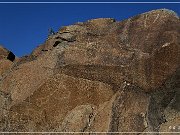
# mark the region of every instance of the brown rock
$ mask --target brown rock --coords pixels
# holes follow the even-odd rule
[[[10,51],[9,51],[1,46],[0,47],[0,60],[3,59],[7,59],[13,62],[15,59],[15,55]]]
[[[81,123],[81,116],[86,118],[82,118],[84,121],[92,110],[91,106],[97,106],[109,100],[113,94],[112,87],[108,85],[104,84],[100,82],[91,81],[83,79],[79,79],[67,76],[68,75],[59,74],[49,79],[42,85],[29,97],[28,97],[22,102],[18,104],[11,107],[10,115],[9,120],[11,125],[16,125],[7,130],[20,131],[29,131],[30,129],[34,131],[50,131],[54,130],[59,131],[79,131],[83,129],[86,125],[86,123]],[[75,125],[75,120],[79,120],[79,124]]]
[[[53,74],[52,68],[54,63],[53,62],[52,60],[53,58],[52,54],[51,56],[43,56],[36,60],[28,62],[28,63],[21,64],[15,68],[14,69],[9,75],[2,80],[1,85],[1,91],[5,92],[6,93],[10,93],[14,105],[17,101],[17,103],[25,99],[32,93],[43,83]],[[51,63],[48,63],[49,62]]]
[[[11,52],[1,46],[0,47],[0,77],[2,78],[3,75],[7,73],[5,72],[8,72],[13,65],[13,61],[15,60],[15,55]]]
[[[1,114],[6,116],[0,118],[0,129],[3,131],[42,131],[87,132],[142,132],[143,135],[146,132],[170,131],[165,129],[172,124],[178,125],[180,108],[179,103],[180,96],[179,91],[180,85],[180,74],[179,70],[180,64],[180,22],[179,17],[173,12],[165,9],[161,9],[145,13],[120,22],[115,21],[114,19],[108,18],[93,19],[83,23],[79,23],[61,28],[56,34],[49,37],[45,43],[37,48],[28,56],[23,57],[15,61],[13,67],[3,59],[9,55],[4,49],[0,49],[2,52],[2,58],[0,62],[2,62],[2,73],[8,71],[8,74],[3,75],[0,84],[0,98],[1,102],[0,107]]]
[[[57,66],[64,69],[60,69],[66,74],[78,77],[95,76],[92,74],[96,71],[100,73],[102,68],[109,68],[106,70],[103,69],[103,72],[109,72],[110,69],[114,70],[119,68],[119,73],[116,70],[117,75],[112,79],[111,77],[110,83],[118,84],[117,80],[121,80],[123,73],[126,77],[123,79],[142,87],[145,91],[149,91],[153,89],[157,88],[163,84],[166,80],[169,77],[176,71],[179,66],[180,53],[179,42],[179,19],[173,14],[169,11],[163,10],[155,10],[129,19],[122,22],[116,22],[106,23],[107,20],[99,19],[92,20],[84,24],[87,30],[82,33],[78,33],[76,42],[75,42],[67,48],[65,50],[60,56],[60,61]],[[105,81],[109,79],[99,76],[97,80]],[[103,30],[96,25],[101,23],[104,21],[103,26]],[[76,72],[81,70],[81,74],[79,71],[77,76]],[[77,71],[71,71],[72,68]],[[93,79],[97,77],[92,77]],[[90,79],[91,77],[87,78]]]
[[[2,59],[1,61],[0,59],[0,76],[1,76],[12,67],[13,63],[10,61],[6,59]]]
[[[3,59],[7,58],[8,54],[8,50],[4,48],[1,46],[0,47],[0,60]]]
[[[83,132],[89,127],[91,115],[93,115],[93,109],[94,107],[90,105],[80,105],[82,106],[78,106],[72,110],[71,111],[64,119],[62,123],[62,125],[60,131],[67,132]]]
[[[180,124],[180,117],[178,117],[161,125],[160,130],[160,132],[168,132],[168,135],[174,134],[177,135],[179,134]],[[164,134],[162,133],[161,133],[159,134]]]

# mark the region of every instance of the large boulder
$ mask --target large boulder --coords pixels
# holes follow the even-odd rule
[[[85,123],[81,123],[81,115],[86,115],[86,110],[88,116],[90,112],[91,114],[91,109],[97,107],[101,104],[109,100],[113,95],[112,87],[106,84],[96,81],[91,81],[84,79],[79,79],[62,74],[58,74],[50,78],[35,91],[26,98],[25,100],[18,104],[14,105],[10,107],[9,118],[10,125],[14,125],[7,130],[12,131],[54,131],[52,130],[59,131],[78,131],[83,128]],[[76,121],[79,120],[79,125],[72,121]],[[77,115],[75,110],[79,113]],[[80,109],[74,109],[78,107]]]

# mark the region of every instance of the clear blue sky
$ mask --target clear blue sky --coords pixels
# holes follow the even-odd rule
[[[0,43],[5,47],[10,50],[16,55],[20,57],[21,56],[28,54],[37,46],[43,43],[47,36],[48,32],[48,28],[52,27],[56,32],[62,26],[69,25],[78,22],[82,22],[94,18],[102,18],[110,17],[120,21],[141,13],[160,8],[165,8],[173,10],[180,15],[180,4],[0,4]],[[49,1],[47,0],[37,0],[40,1]],[[109,1],[107,0],[98,0],[101,1]],[[14,0],[8,0],[11,1],[16,1]],[[156,0],[150,0],[153,1],[158,1]],[[17,1],[23,1],[19,0]],[[58,1],[54,0],[52,1]],[[74,1],[70,0],[68,1]],[[92,0],[90,1],[96,1]],[[118,1],[114,0],[112,1]],[[132,0],[130,1],[136,1]],[[144,1],[140,0],[138,1]],[[162,1],[168,1],[164,0]]]

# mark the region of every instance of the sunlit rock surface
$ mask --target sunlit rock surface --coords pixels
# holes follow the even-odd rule
[[[142,132],[143,135],[147,132],[180,132],[180,48],[180,21],[178,16],[172,11],[164,9],[160,9],[141,14],[120,22],[112,18],[105,18],[93,19],[85,22],[63,27],[59,31],[53,35],[49,36],[45,43],[36,48],[29,56],[22,57],[14,61],[11,53],[0,46],[0,73],[1,77],[0,86],[0,130],[10,132],[14,131],[29,132]]]

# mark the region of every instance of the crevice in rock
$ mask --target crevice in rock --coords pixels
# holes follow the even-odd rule
[[[49,51],[47,49],[43,49],[40,51]]]
[[[13,62],[15,59],[15,55],[10,51],[7,57],[7,59]]]
[[[113,104],[112,111],[111,122],[110,123],[109,132],[119,132],[117,131],[122,132],[118,130],[119,124],[120,115],[119,108],[121,107],[119,107],[121,100],[122,102],[122,97],[120,96],[116,98],[114,103]]]
[[[55,47],[62,42],[58,41],[56,41],[53,46],[54,47]]]
[[[72,38],[73,39],[67,39],[60,37],[61,40],[69,42],[73,42],[76,41],[76,40]]]

